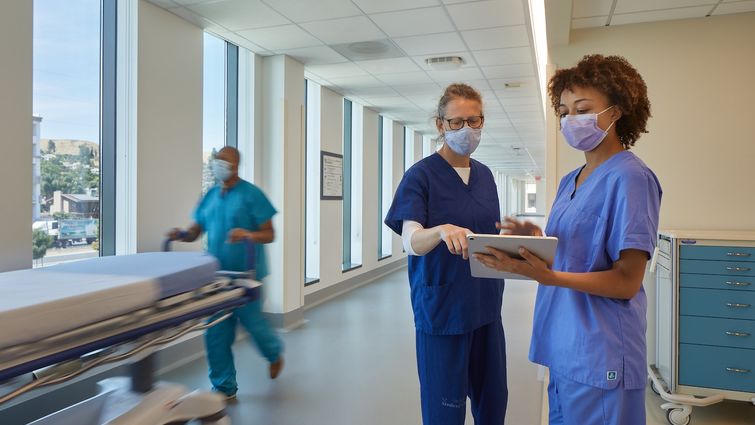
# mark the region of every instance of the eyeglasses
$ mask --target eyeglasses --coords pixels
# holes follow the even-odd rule
[[[450,130],[458,130],[463,127],[465,123],[471,128],[476,129],[482,127],[484,120],[484,116],[473,116],[466,119],[459,118],[443,119],[448,123]]]

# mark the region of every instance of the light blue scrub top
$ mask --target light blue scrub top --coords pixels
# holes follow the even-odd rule
[[[249,271],[246,243],[232,243],[227,242],[230,229],[241,228],[251,231],[258,231],[260,226],[272,218],[277,212],[263,192],[256,186],[244,180],[240,181],[224,193],[221,185],[217,185],[210,189],[200,202],[194,213],[194,220],[207,233],[208,251],[220,261],[221,269],[232,271]],[[256,279],[262,279],[268,274],[265,254],[263,245],[255,243],[256,257]]]
[[[655,174],[631,152],[623,151],[611,157],[598,167],[575,192],[576,179],[583,167],[573,171],[562,179],[549,218],[545,234],[560,238],[552,269],[559,271],[580,273],[609,270],[619,258],[622,250],[635,249],[645,251],[650,259],[655,247],[662,190]],[[539,285],[535,307],[533,331],[529,356],[530,360],[572,380],[603,389],[614,389],[622,382],[625,389],[643,389],[646,382],[646,296],[643,288],[631,299],[625,300],[602,297],[567,288]]]

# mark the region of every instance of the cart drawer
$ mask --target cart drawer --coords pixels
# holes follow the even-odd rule
[[[755,278],[751,277],[737,276],[738,277],[715,275],[693,274],[683,273],[679,276],[681,287],[738,290],[755,291]]]
[[[688,288],[682,288],[680,291],[680,315],[712,317],[755,320],[755,292]]]
[[[680,259],[687,259],[712,260],[724,261],[749,262],[755,262],[755,247],[736,247],[714,246],[686,246],[682,245],[680,251]]]
[[[728,261],[691,260],[680,260],[680,273],[687,273],[734,276],[755,276],[755,263],[748,262]]]
[[[747,392],[755,392],[755,350],[706,346],[690,344],[680,344],[679,363],[679,384],[684,385]]]
[[[712,318],[708,317],[680,316],[679,339],[680,343],[708,345],[740,348],[755,349],[755,321],[745,320]]]

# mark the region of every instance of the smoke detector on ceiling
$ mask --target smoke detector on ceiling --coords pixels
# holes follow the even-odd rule
[[[465,62],[463,58],[458,56],[447,56],[443,57],[433,57],[425,59],[425,63],[429,66],[428,67],[434,70],[455,70],[461,67]]]

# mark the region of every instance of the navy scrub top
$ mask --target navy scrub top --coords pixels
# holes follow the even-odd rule
[[[469,229],[475,233],[486,234],[498,234],[495,223],[500,220],[498,193],[492,172],[484,165],[472,159],[469,181],[466,185],[450,164],[438,154],[434,153],[411,167],[404,175],[384,223],[395,232],[401,234],[404,220],[416,221],[426,229],[443,224],[451,224]],[[428,334],[439,335],[464,334],[495,321],[500,321],[504,280],[472,278],[469,261],[450,253],[445,243],[441,243],[425,256],[409,256],[408,261],[412,303],[416,329]]]

